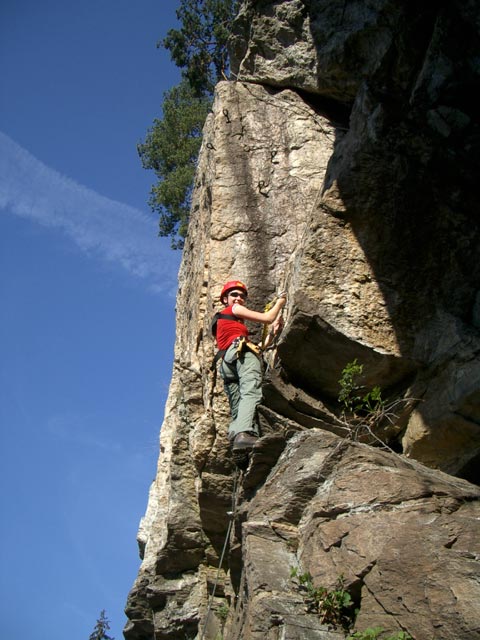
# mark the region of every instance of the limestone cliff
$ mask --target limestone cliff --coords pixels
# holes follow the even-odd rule
[[[301,589],[290,576],[291,566],[311,575],[315,585],[332,589],[341,574],[357,609],[356,629],[379,626],[391,632],[405,630],[417,640],[480,638],[480,516],[478,467],[480,446],[480,272],[477,203],[480,130],[478,112],[480,18],[477,3],[466,0],[428,6],[384,1],[289,0],[246,0],[241,7],[232,36],[233,81],[220,83],[205,127],[194,192],[191,221],[179,277],[174,368],[160,441],[158,469],[138,535],[143,564],[128,599],[125,637],[130,640],[201,638],[292,640],[342,638],[344,633],[306,605]],[[222,283],[236,276],[249,284],[249,306],[261,309],[279,287],[288,289],[285,327],[276,349],[266,355],[265,402],[260,411],[264,436],[253,451],[251,467],[239,477],[230,458],[226,433],[229,417],[221,382],[209,369],[215,349],[209,327]],[[364,365],[362,383],[381,386],[385,397],[400,401],[394,418],[375,435],[389,448],[371,446],[373,440],[357,442],[340,418],[337,397],[342,369],[355,358]],[[222,569],[217,570],[225,540],[228,544]]]

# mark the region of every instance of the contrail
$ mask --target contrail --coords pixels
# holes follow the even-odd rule
[[[63,175],[44,164],[6,135],[0,131],[0,209],[34,221],[44,226],[59,227],[87,254],[118,264],[131,274],[144,280],[151,291],[169,293],[175,290],[180,254],[170,249],[166,241],[157,237],[155,222],[140,210],[120,202],[107,198]]]

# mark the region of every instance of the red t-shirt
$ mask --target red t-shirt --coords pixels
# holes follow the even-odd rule
[[[236,337],[243,336],[248,337],[248,330],[242,320],[219,319],[217,322],[216,337],[218,348],[221,350],[227,349]],[[234,315],[232,309],[233,305],[223,309],[222,313]]]

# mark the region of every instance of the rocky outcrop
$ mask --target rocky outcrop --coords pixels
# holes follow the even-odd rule
[[[125,631],[126,638],[151,637],[154,628],[163,630],[155,637],[178,638],[179,629],[195,629],[205,609],[210,565],[216,566],[225,535],[231,503],[233,466],[228,451],[226,432],[228,409],[221,383],[213,378],[210,366],[215,350],[209,327],[222,283],[233,273],[242,275],[251,282],[250,295],[253,305],[263,306],[285,275],[293,248],[299,245],[314,201],[321,188],[335,136],[335,128],[328,119],[318,114],[294,92],[285,91],[277,96],[261,86],[225,82],[219,85],[213,111],[206,123],[192,209],[193,213],[180,272],[177,308],[177,334],[173,375],[161,435],[161,449],[156,479],[151,488],[147,512],[140,527],[139,538],[143,561],[139,576],[129,597],[127,614],[131,620]],[[189,572],[188,587],[184,587],[185,572]]]
[[[205,128],[192,205],[192,216],[179,277],[174,370],[162,430],[158,468],[138,537],[143,562],[127,603],[126,639],[223,638],[227,640],[345,637],[306,605],[301,590],[290,577],[291,566],[310,573],[315,585],[331,589],[341,574],[358,610],[357,630],[379,625],[392,632],[405,630],[418,640],[429,638],[457,640],[479,637],[480,619],[473,602],[478,598],[479,550],[478,462],[480,447],[479,227],[476,212],[479,123],[470,88],[478,83],[479,19],[475,4],[466,0],[432,8],[387,2],[283,1],[245,0],[234,29],[232,67],[238,81],[220,83]],[[264,436],[253,452],[251,466],[237,480],[226,437],[228,410],[221,383],[209,369],[215,349],[209,328],[222,282],[237,276],[249,284],[251,307],[262,308],[279,287],[288,289],[285,327],[276,349],[268,354],[261,422]],[[389,451],[352,441],[354,433],[341,418],[337,399],[341,372],[355,358],[363,364],[362,384],[381,386],[384,397],[398,403],[394,417],[367,442],[384,442]],[[229,543],[222,567],[217,569],[226,538]]]
[[[226,637],[250,639],[279,638],[342,638],[341,628],[334,633],[320,623],[319,614],[306,612],[305,599],[291,575],[292,566],[311,574],[314,583],[333,590],[341,574],[359,612],[355,626],[359,629],[381,627],[393,633],[407,630],[414,638],[479,638],[477,604],[480,595],[479,574],[480,543],[478,528],[480,489],[466,482],[387,453],[314,429],[295,435],[265,483],[251,499],[241,502],[237,516],[240,523],[231,548],[242,549],[243,581],[237,606],[238,615],[227,629]]]
[[[277,87],[288,86],[320,96],[316,104],[324,104],[323,98],[352,106],[348,130],[337,137],[320,198],[315,207],[305,245],[298,253],[294,285],[296,296],[291,322],[299,324],[298,339],[280,348],[281,360],[297,381],[306,369],[301,344],[315,345],[322,353],[324,366],[312,386],[335,397],[340,370],[353,356],[366,363],[368,384],[379,380],[387,387],[407,379],[408,372],[426,370],[424,376],[418,375],[411,395],[423,399],[414,412],[403,440],[404,452],[453,473],[469,473],[480,444],[478,391],[480,380],[478,328],[479,262],[477,258],[480,241],[475,201],[478,195],[474,167],[478,166],[478,115],[469,91],[478,84],[477,54],[479,46],[478,7],[472,2],[457,2],[418,11],[418,6],[387,2],[291,2],[244,2],[239,16],[233,67],[239,77]],[[309,340],[303,340],[307,323]],[[292,363],[285,363],[290,351]]]

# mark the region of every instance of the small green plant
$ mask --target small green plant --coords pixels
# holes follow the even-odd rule
[[[347,640],[377,640],[381,637],[385,630],[381,627],[376,627],[374,628],[368,628],[363,631],[357,631],[351,635],[348,636]],[[387,637],[382,638],[382,640],[413,640],[412,636],[405,632],[401,631]]]
[[[361,413],[371,414],[381,410],[384,406],[384,401],[381,394],[381,388],[375,385],[371,390],[364,394],[359,393],[364,388],[358,384],[358,379],[363,371],[363,365],[357,363],[357,358],[347,364],[342,371],[342,375],[339,381],[341,390],[338,396],[338,400],[343,406],[345,412],[355,415]]]
[[[382,394],[381,389],[377,384],[362,398],[362,409],[366,410],[369,414],[377,411],[383,408],[385,404],[381,394]]]
[[[368,628],[363,631],[357,631],[352,634],[348,636],[347,640],[378,640],[379,636],[383,631],[383,627],[376,627],[374,628]]]
[[[218,608],[216,614],[217,612],[218,617],[223,621],[221,622],[225,622],[228,616],[229,610],[229,606],[225,603]]]
[[[298,539],[294,538],[289,538],[291,539],[287,539],[286,544],[287,547],[290,551],[295,552],[298,550],[299,543]]]
[[[379,386],[375,386],[367,392],[364,386],[359,384],[358,379],[363,371],[363,366],[355,360],[346,364],[339,381],[340,389],[338,400],[342,407],[342,413],[340,418],[344,425],[348,437],[356,441],[360,440],[371,444],[376,443],[393,453],[393,451],[387,444],[388,432],[398,420],[397,409],[403,406],[407,406],[413,399],[409,398],[400,398],[387,403],[382,397],[382,391]]]
[[[354,393],[360,389],[356,382],[357,377],[363,372],[363,365],[359,365],[356,358],[354,361],[347,363],[343,370],[339,382],[341,390],[338,396],[338,400],[343,406],[346,411],[353,412],[354,410],[354,405],[356,397]]]
[[[340,626],[347,630],[351,625],[353,612],[352,613],[353,602],[351,596],[344,588],[344,581],[343,576],[339,577],[334,588],[330,590],[322,586],[316,587],[313,583],[313,576],[308,572],[299,575],[297,568],[292,567],[290,572],[291,578],[297,581],[300,590],[303,594],[308,611],[317,613],[320,617],[321,621],[336,627]]]

